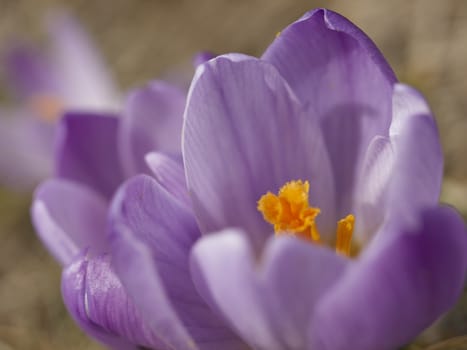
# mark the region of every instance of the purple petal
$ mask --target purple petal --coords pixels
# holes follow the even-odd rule
[[[393,175],[388,193],[389,193],[388,204],[389,215],[393,216],[402,222],[402,218],[409,222],[421,208],[432,206],[438,203],[440,194],[443,174],[443,158],[437,126],[429,108],[421,95],[415,90],[407,86],[399,84],[395,86],[393,101],[394,116],[390,132],[395,151],[395,161]]]
[[[193,216],[186,206],[182,204],[161,187],[153,178],[143,175],[139,175],[125,183],[115,197],[112,207],[112,225],[113,229],[112,250],[116,270],[133,299],[152,326],[165,341],[176,349],[188,349],[192,348],[207,349],[238,349],[240,342],[211,311],[198,294],[192,282],[188,266],[188,258],[191,247],[200,234]]]
[[[400,224],[408,224],[417,217],[416,213],[422,208],[436,205],[439,199],[443,170],[443,160],[439,137],[435,121],[423,97],[416,90],[401,84],[396,84],[394,89],[393,104],[393,110],[394,114],[389,137],[376,137],[370,145],[359,177],[358,194],[356,201],[356,210],[358,226],[356,232],[364,240],[371,238],[381,225],[386,221],[391,222],[395,220]]]
[[[193,57],[193,64],[195,68],[200,65],[216,57],[216,55],[211,52],[206,51],[202,51],[198,53]]]
[[[329,249],[312,245],[291,237],[272,238],[263,254],[261,261],[257,263],[252,249],[244,235],[236,230],[230,229],[202,239],[195,247],[192,254],[192,270],[195,283],[206,299],[228,319],[236,330],[253,348],[264,349],[306,349],[306,340],[307,328],[314,309],[321,297],[334,283],[344,270],[345,261]]]
[[[112,78],[105,64],[88,36],[77,22],[70,16],[63,12],[57,12],[51,15],[47,24],[52,46],[51,51],[51,60],[57,75],[60,79],[60,88],[67,105],[71,108],[83,108],[101,111],[115,110],[119,105],[119,98]]]
[[[108,256],[91,259],[85,256],[81,256],[65,269],[62,276],[62,293],[65,304],[72,317],[87,334],[91,336],[114,349],[128,350],[133,349],[138,349],[142,346],[158,349],[170,349],[166,345],[160,342],[143,321],[139,312],[127,295],[118,278],[111,269]]]
[[[304,117],[299,103],[286,83],[271,65],[250,57],[237,55],[218,57],[199,67],[191,87],[186,107],[183,141],[183,149],[187,181],[197,219],[203,232],[213,232],[229,226],[243,228],[254,236],[254,242],[257,247],[270,235],[271,227],[264,220],[256,208],[258,199],[268,191],[276,192],[287,182],[293,180],[309,180],[311,185],[310,195],[312,204],[323,208],[320,226],[325,231],[336,224],[326,218],[333,217],[333,196],[332,179],[327,157],[318,127]]]
[[[144,159],[145,154],[154,150],[175,154],[179,154],[181,150],[181,135],[183,110],[185,105],[185,94],[177,88],[161,81],[155,81],[142,88],[134,90],[127,100],[120,128],[120,150],[122,154],[126,173],[132,175],[148,171]]]
[[[454,210],[446,207],[440,207],[423,212],[421,223],[417,230],[391,236],[396,237],[385,245],[372,245],[339,283],[321,300],[312,323],[310,337],[313,349],[334,350],[346,349],[377,350],[393,349],[406,343],[434,321],[454,303],[462,291],[467,264],[467,234],[462,219]]]
[[[364,159],[360,175],[358,178],[356,202],[354,207],[356,222],[355,233],[361,243],[367,242],[381,226],[387,214],[387,205],[386,201],[388,193],[388,185],[393,176],[395,157],[393,145],[388,137],[377,136],[373,139],[368,148]]]
[[[0,111],[0,179],[3,185],[7,185],[19,190],[30,190],[42,180],[49,176],[52,170],[53,138],[54,126],[31,118],[31,116],[28,110],[19,109],[15,110],[4,110]]]
[[[56,172],[57,176],[87,185],[107,198],[111,197],[114,191],[123,180],[123,175],[117,149],[117,135],[119,119],[114,116],[74,112],[65,114],[61,122],[58,139],[58,154],[56,164]]]
[[[105,235],[106,229],[107,207],[105,200],[100,196],[85,186],[67,181],[54,179],[45,182],[39,186],[35,193],[31,210],[32,219],[38,235],[54,257],[64,266],[68,265],[75,256],[84,248],[89,248],[89,255],[101,254],[107,250],[108,244]]]
[[[119,189],[112,202],[110,218],[113,226],[124,225],[134,232],[138,239],[148,245],[155,256],[163,257],[167,263],[171,261],[170,267],[187,268],[188,255],[192,245],[200,235],[195,219],[191,211],[176,199],[152,178],[146,175],[137,175],[124,183]]]
[[[10,84],[13,88],[17,96],[23,99],[29,99],[39,95],[56,96],[60,97],[58,78],[50,65],[45,56],[34,48],[26,45],[18,45],[10,49],[6,57],[6,71]]]
[[[191,207],[191,201],[188,192],[185,179],[185,175],[182,161],[177,158],[172,157],[160,152],[152,152],[146,155],[145,159],[148,166],[152,172],[156,180],[164,189],[170,193],[177,199],[186,205]]]
[[[251,345],[266,349],[278,349],[279,345],[268,323],[268,318],[262,306],[262,296],[258,294],[259,284],[252,269],[254,262],[254,253],[246,238],[240,233],[235,230],[225,230],[203,239],[194,247],[192,254],[192,270],[193,278],[198,289],[208,301],[228,319],[237,333]]]
[[[345,18],[329,10],[319,9],[308,13],[296,22],[285,28],[263,55],[263,59],[274,64],[300,99],[311,106],[322,125],[333,168],[333,172],[336,176],[335,181],[339,217],[347,215],[352,201],[356,171],[367,147],[374,136],[387,134],[391,117],[391,105],[392,85],[396,80],[393,72],[378,49],[364,33]]]
[[[172,306],[169,298],[162,282],[150,251],[145,245],[138,240],[134,238],[134,233],[122,225],[116,225],[114,229],[112,252],[113,256],[113,264],[117,273],[131,298],[142,314],[148,324],[154,330],[158,333],[163,341],[173,348],[182,350],[189,349],[197,349]]]

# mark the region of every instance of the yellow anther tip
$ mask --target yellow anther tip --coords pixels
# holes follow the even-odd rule
[[[257,209],[262,213],[265,220],[273,225],[277,220],[277,219],[280,214],[280,203],[278,197],[270,192],[266,193],[268,194],[263,195],[260,199],[257,204]]]
[[[51,95],[41,94],[43,95],[37,95],[30,98],[29,103],[32,108],[37,114],[40,119],[44,121],[52,123],[56,121],[60,117],[63,106],[61,101],[58,97]]]
[[[320,212],[318,208],[310,207],[308,202],[309,186],[309,182],[298,180],[288,182],[280,189],[277,196],[269,192],[260,198],[257,208],[262,213],[265,220],[273,225],[276,233],[283,232],[293,233],[311,240],[315,240],[319,239],[319,234],[316,227],[315,219]]]
[[[351,249],[351,243],[353,234],[355,219],[354,215],[350,214],[338,221],[337,229],[336,252],[344,255],[349,256]]]
[[[317,227],[316,218],[320,213],[320,209],[309,205],[309,192],[310,186],[308,181],[297,180],[288,182],[280,188],[277,195],[268,192],[260,198],[257,204],[258,211],[262,213],[264,220],[273,225],[276,234],[291,234],[310,241],[316,242],[320,242],[320,234]],[[351,244],[355,221],[354,215],[350,214],[338,221],[337,226],[336,252],[346,256],[350,256],[352,244]]]

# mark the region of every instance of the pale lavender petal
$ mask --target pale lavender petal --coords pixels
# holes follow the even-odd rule
[[[85,186],[64,180],[53,179],[42,183],[35,192],[31,210],[32,220],[38,235],[54,257],[64,266],[68,265],[83,248],[89,248],[88,252],[91,256],[105,252],[109,246],[105,235],[106,230],[107,208],[105,199]]]
[[[280,349],[280,345],[269,324],[268,316],[265,312],[262,302],[264,296],[259,293],[260,286],[253,269],[254,263],[254,253],[247,239],[239,231],[227,229],[200,240],[193,250],[192,255],[192,272],[194,281],[198,289],[210,303],[212,307],[220,311],[229,321],[240,336],[248,342],[250,346],[260,349]]]
[[[112,252],[113,265],[118,275],[126,289],[130,297],[141,312],[148,325],[157,333],[164,342],[173,348],[182,350],[189,349],[198,349],[177,315],[172,306],[163,282],[160,277],[152,255],[148,247],[135,238],[133,232],[128,229],[123,225],[115,225],[113,237]]]
[[[192,255],[192,271],[194,280],[199,290],[208,301],[228,319],[237,332],[255,349],[305,349],[307,340],[307,328],[314,309],[322,296],[336,281],[345,269],[345,260],[326,248],[316,246],[292,237],[272,238],[262,255],[261,260],[257,262],[252,248],[242,232],[234,229],[228,229],[204,238],[194,247]]]
[[[350,261],[336,254],[333,248],[321,247],[293,237],[282,237],[272,239],[263,258],[264,278],[267,290],[271,291],[271,298],[268,302],[268,313],[277,337],[290,349],[300,349],[305,347],[307,341],[306,336],[309,322],[314,311],[320,300],[342,275]]]
[[[144,87],[134,90],[127,100],[120,127],[119,134],[120,139],[119,148],[127,175],[133,175],[148,171],[144,159],[145,154],[152,151],[161,151],[178,155],[181,151],[181,133],[183,118],[183,112],[186,97],[184,92],[173,86],[161,81],[154,81]]]
[[[437,205],[439,198],[443,172],[443,160],[439,137],[435,121],[428,106],[422,96],[412,88],[401,84],[396,84],[394,88],[393,109],[394,114],[389,137],[376,137],[369,146],[357,186],[358,192],[355,203],[355,207],[357,222],[356,233],[360,241],[368,241],[377,232],[379,227],[386,223],[411,224],[417,217],[416,213],[422,208]]]
[[[345,18],[329,10],[319,9],[308,13],[285,29],[281,33],[266,51],[262,58],[276,66],[281,74],[301,100],[309,104],[315,113],[313,117],[320,120],[333,167],[339,216],[347,215],[351,205],[358,168],[367,147],[374,136],[379,135],[387,136],[391,115],[391,107],[392,85],[396,80],[393,72],[378,49],[364,33]]]
[[[393,114],[390,127],[390,135],[393,137],[402,134],[409,123],[410,123],[413,116],[424,115],[433,119],[432,113],[426,101],[420,92],[409,86],[401,83],[394,84],[392,97],[393,109]]]
[[[35,48],[25,45],[18,45],[11,48],[7,53],[5,63],[6,72],[10,85],[16,94],[20,99],[27,100],[39,95],[51,95],[60,97],[58,77],[45,56]]]
[[[111,220],[113,229],[112,250],[117,271],[127,289],[146,317],[161,336],[168,336],[163,339],[177,349],[187,349],[196,346],[201,349],[237,349],[241,343],[212,312],[198,294],[193,284],[188,267],[188,258],[191,247],[200,234],[191,211],[167,192],[152,177],[140,175],[126,182],[121,188],[113,201]],[[180,321],[186,329],[185,331],[178,326],[170,329],[164,328],[168,321],[164,321],[162,316]],[[188,341],[192,338],[194,343]]]
[[[135,239],[139,239],[149,246],[154,256],[163,258],[166,263],[172,262],[172,264],[167,264],[167,268],[187,269],[188,255],[192,245],[199,238],[200,233],[191,210],[177,200],[154,179],[146,175],[137,175],[124,183],[119,189],[112,202],[110,217],[112,226],[118,226],[123,225],[129,228],[136,235]]]
[[[157,182],[164,187],[164,189],[173,195],[177,199],[186,205],[191,207],[191,200],[188,194],[182,160],[177,157],[172,157],[166,154],[159,152],[150,152],[145,157],[146,163],[152,172]]]
[[[198,53],[193,57],[193,64],[195,68],[200,65],[210,60],[215,57],[217,56],[211,52],[207,51],[203,51]]]
[[[229,226],[243,228],[254,236],[254,244],[259,247],[270,234],[271,227],[263,219],[256,207],[260,197],[269,191],[276,192],[289,180],[310,180],[310,195],[312,204],[322,208],[320,227],[326,232],[335,226],[333,212],[334,208],[332,178],[326,152],[317,126],[303,115],[302,107],[282,78],[271,64],[246,56],[238,55],[219,56],[199,67],[190,90],[186,108],[183,141],[183,152],[188,186],[197,218],[203,232],[212,232]]]
[[[369,247],[339,283],[319,303],[315,317],[310,326],[310,339],[312,343],[311,349],[334,350],[354,349],[367,350],[391,350],[408,342],[420,332],[427,327],[452,306],[462,291],[467,265],[467,232],[460,216],[452,209],[444,207],[424,211],[419,227],[414,231],[385,235],[395,237],[385,245],[375,244]]]
[[[119,107],[119,96],[111,75],[101,57],[88,36],[77,22],[70,16],[63,12],[55,12],[48,18],[47,27],[51,42],[51,62],[57,75],[60,79],[60,89],[69,108],[83,108],[101,111],[114,110]]]
[[[124,178],[117,149],[119,119],[114,116],[88,113],[70,112],[65,115],[61,122],[58,138],[58,148],[56,164],[56,176],[85,184],[109,199]]]
[[[394,115],[390,132],[395,151],[395,160],[393,174],[388,192],[388,215],[398,220],[410,223],[421,208],[436,205],[439,200],[443,175],[443,158],[437,126],[429,108],[422,96],[415,90],[407,86],[399,84],[394,89],[393,105]]]
[[[86,333],[91,336],[114,349],[123,350],[137,350],[142,346],[154,349],[171,349],[158,339],[144,321],[134,304],[128,297],[125,290],[109,264],[109,255],[90,259],[84,253],[64,270],[62,276],[62,293],[65,305],[73,318]]]
[[[368,148],[365,156],[356,187],[358,195],[356,196],[354,208],[353,212],[356,218],[355,237],[361,244],[365,244],[374,234],[384,222],[386,214],[388,189],[388,185],[393,176],[395,157],[393,145],[388,137],[378,136],[373,139]]]
[[[53,138],[54,126],[32,118],[29,111],[24,109],[18,109],[14,110],[0,110],[0,181],[4,184],[19,190],[30,190],[42,180],[51,174],[52,170]]]

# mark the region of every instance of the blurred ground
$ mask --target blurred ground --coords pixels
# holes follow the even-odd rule
[[[196,51],[206,49],[219,53],[235,51],[259,55],[282,28],[311,8],[322,6],[334,9],[348,17],[374,39],[386,56],[401,80],[417,87],[425,93],[438,119],[446,158],[446,175],[443,200],[457,206],[466,217],[467,211],[467,1],[463,0],[398,0],[386,1],[362,0],[320,1],[278,0],[110,0],[89,1],[80,0],[0,0],[0,50],[19,33],[41,42],[40,21],[47,10],[56,6],[69,8],[81,20],[105,55],[122,87],[126,89],[187,65]],[[62,305],[59,290],[60,270],[37,241],[30,225],[28,213],[30,195],[19,195],[3,189],[0,194],[0,349],[100,349],[100,347],[84,337],[69,318]],[[425,337],[424,341],[429,342],[467,333],[467,296],[453,314]],[[448,349],[463,349],[460,344]]]

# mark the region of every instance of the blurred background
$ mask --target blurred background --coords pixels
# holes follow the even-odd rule
[[[259,56],[280,30],[310,9],[323,6],[340,12],[362,28],[380,47],[401,81],[414,85],[425,94],[437,118],[444,148],[446,162],[443,201],[456,206],[466,218],[467,210],[467,0],[403,0],[381,1],[367,0],[317,1],[285,0],[80,0],[0,0],[0,54],[4,52],[13,37],[24,37],[43,45],[45,38],[42,22],[48,11],[57,7],[67,9],[82,23],[107,61],[119,85],[124,91],[154,78],[171,76],[181,70],[191,75],[191,58],[198,50],[209,50],[217,53],[240,52]],[[102,349],[99,345],[87,339],[73,323],[62,306],[59,288],[61,270],[43,248],[34,234],[29,221],[30,193],[19,193],[5,187],[0,187],[0,350],[13,349]],[[427,344],[467,333],[467,298],[464,297],[450,314],[422,337],[413,349],[423,348]],[[2,103],[7,103],[8,97],[3,71],[0,67],[0,95]],[[442,349],[464,349],[460,344]]]

